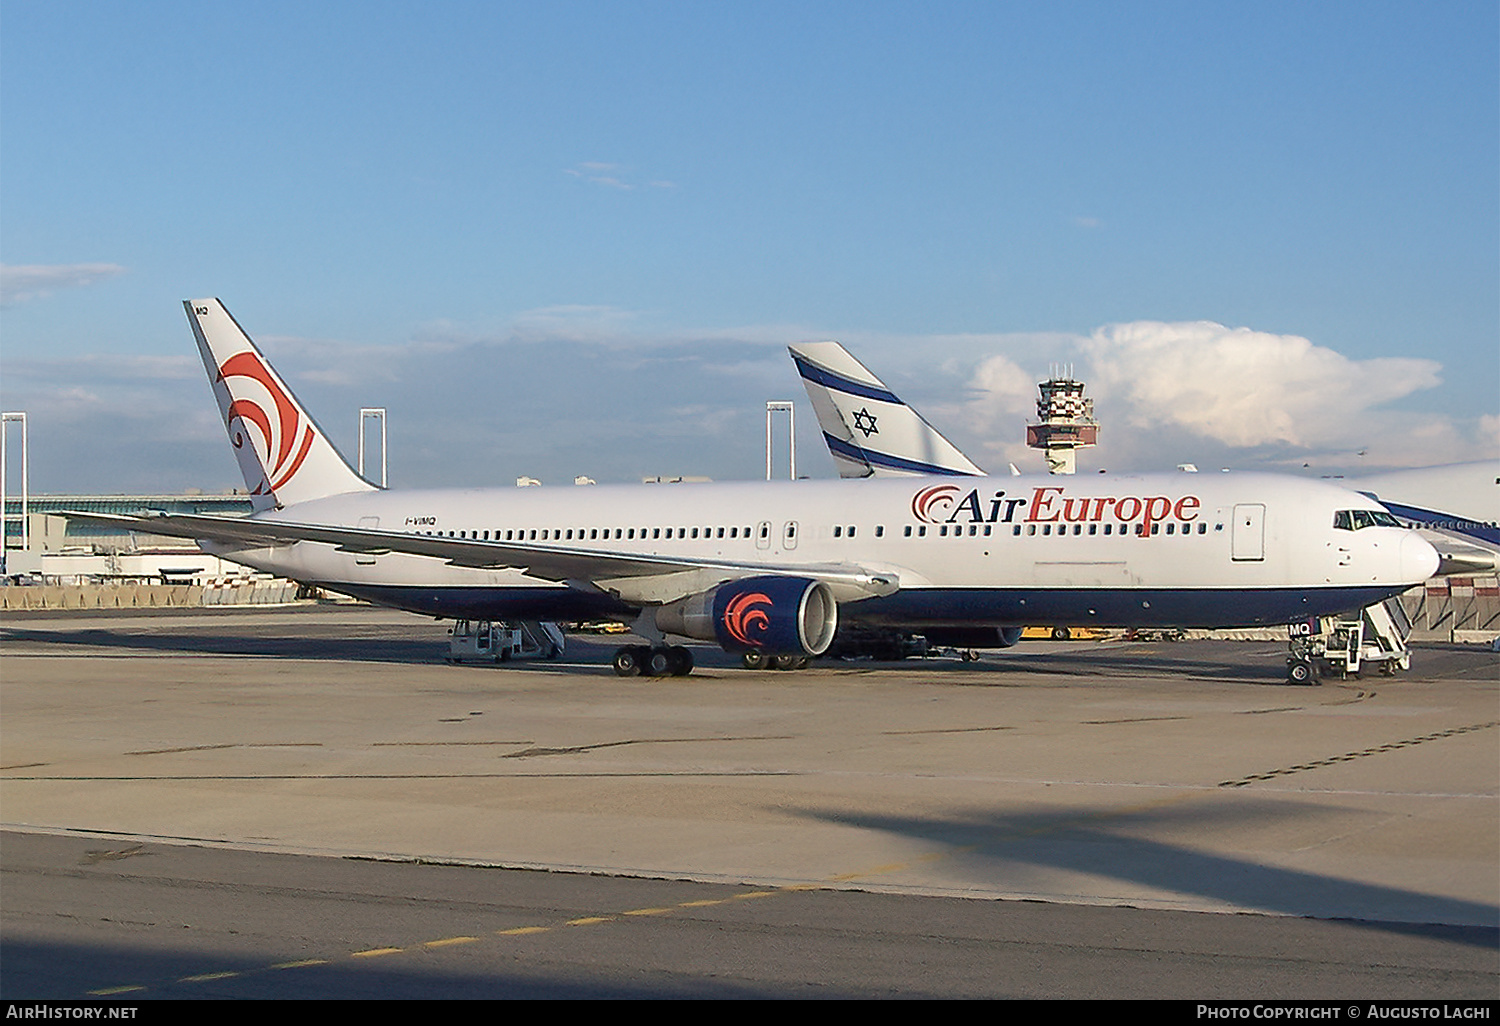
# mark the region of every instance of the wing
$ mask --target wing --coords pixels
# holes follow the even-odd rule
[[[650,603],[670,601],[701,591],[715,583],[751,575],[767,574],[814,578],[828,583],[841,602],[892,594],[900,588],[895,571],[866,568],[853,564],[794,564],[716,560],[691,557],[625,553],[541,544],[467,539],[354,527],[300,523],[254,517],[225,517],[191,514],[120,515],[65,511],[66,517],[149,533],[254,548],[307,542],[331,545],[338,551],[374,555],[397,553],[435,558],[453,566],[473,569],[516,570],[541,580],[592,585],[631,601]]]

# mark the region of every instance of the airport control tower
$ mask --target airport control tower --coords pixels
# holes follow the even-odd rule
[[[1050,474],[1072,474],[1076,472],[1076,449],[1097,445],[1098,424],[1093,417],[1092,400],[1084,397],[1085,384],[1072,378],[1072,369],[1054,366],[1050,379],[1039,383],[1038,416],[1041,423],[1027,426],[1027,445],[1043,451]]]

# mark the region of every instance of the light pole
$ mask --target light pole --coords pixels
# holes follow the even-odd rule
[[[19,422],[21,429],[21,499],[22,551],[29,551],[29,463],[27,425],[27,414],[23,412],[0,412],[0,556],[8,546],[8,525],[5,511],[8,495],[6,484],[6,465],[8,461],[8,425],[12,422]]]
[[[380,430],[381,465],[380,488],[387,488],[387,469],[386,446],[387,439],[386,424],[386,408],[361,408],[359,412],[358,456],[358,473],[363,478],[365,473],[365,424],[367,419],[379,420]]]
[[[796,480],[795,451],[796,446],[795,431],[795,407],[793,401],[767,401],[766,406],[766,480],[771,481],[773,472],[772,455],[772,429],[773,413],[785,411],[788,416],[789,458],[789,478]]]

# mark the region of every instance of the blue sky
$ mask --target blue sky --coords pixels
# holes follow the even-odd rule
[[[358,406],[388,406],[395,483],[429,485],[683,473],[745,478],[761,472],[764,399],[803,398],[783,345],[838,337],[988,468],[1028,457],[1019,445],[1033,382],[1060,359],[1095,377],[1105,441],[1085,464],[1148,468],[1189,460],[1270,468],[1394,466],[1493,456],[1500,450],[1500,23],[1494,3],[528,3],[2,3],[0,7],[0,402],[30,414],[36,490],[117,491],[237,485],[178,300],[220,295],[338,440],[351,449]],[[802,431],[802,468],[832,474],[811,430]]]

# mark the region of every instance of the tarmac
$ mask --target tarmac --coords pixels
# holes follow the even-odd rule
[[[392,612],[345,606],[331,609],[7,614],[0,676],[0,828],[14,834],[90,837],[256,852],[547,870],[708,884],[1300,918],[1479,929],[1491,939],[1500,921],[1500,655],[1478,647],[1439,645],[1416,650],[1411,673],[1297,688],[1283,685],[1284,645],[1267,642],[1032,642],[973,662],[835,663],[798,672],[745,671],[720,652],[696,648],[700,666],[690,678],[616,678],[606,661],[621,638],[573,639],[562,660],[489,666],[445,666],[443,625]]]

